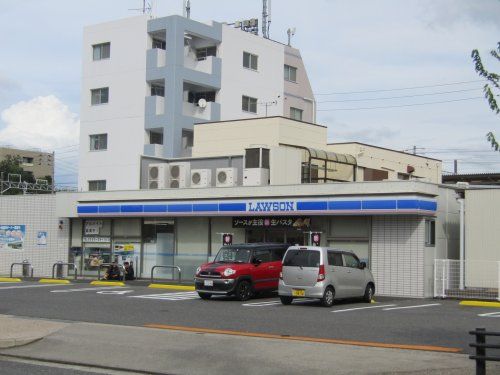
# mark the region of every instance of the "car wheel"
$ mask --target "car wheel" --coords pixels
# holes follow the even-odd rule
[[[279,297],[280,299],[282,304],[285,305],[290,305],[292,303],[293,299],[293,297],[287,296],[281,296]]]
[[[365,293],[363,299],[364,301],[369,303],[370,302],[372,301],[374,293],[374,288],[372,284],[368,284],[365,290]]]
[[[238,285],[235,292],[236,298],[240,301],[245,301],[251,298],[252,292],[252,288],[250,282],[243,280]]]
[[[335,296],[335,292],[333,288],[330,286],[326,288],[322,299],[321,300],[322,305],[325,307],[330,307],[333,305]]]
[[[201,299],[206,300],[210,299],[212,295],[210,293],[206,293],[198,292],[198,296],[199,295]]]

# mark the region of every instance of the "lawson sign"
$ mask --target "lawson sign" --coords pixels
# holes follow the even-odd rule
[[[137,217],[156,216],[241,216],[247,215],[264,216],[302,215],[341,214],[367,215],[378,214],[395,214],[400,213],[413,214],[434,215],[437,209],[437,202],[433,198],[415,196],[365,197],[337,197],[284,199],[199,201],[191,200],[170,202],[129,202],[80,204],[77,208],[78,216],[93,217],[133,216]]]

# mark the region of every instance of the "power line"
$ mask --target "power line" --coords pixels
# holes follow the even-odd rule
[[[470,81],[466,81],[447,83],[430,85],[418,86],[408,87],[396,88],[386,89],[366,90],[343,92],[318,93],[313,94],[319,96],[324,95],[336,95],[355,94],[364,93],[383,92],[398,91],[415,89],[426,88],[439,87],[457,85],[466,84],[470,83],[485,82],[485,80],[474,80]]]
[[[342,111],[361,110],[380,109],[393,108],[408,107],[438,104],[456,102],[463,101],[481,99],[485,99],[482,97],[472,97],[470,98],[455,99],[453,100],[439,101],[419,103],[399,105],[386,106],[372,107],[363,107],[349,108],[327,109],[319,109],[316,111],[331,111]]]
[[[473,89],[455,90],[449,91],[430,93],[419,94],[407,95],[387,97],[376,98],[354,99],[334,100],[318,101],[317,104],[323,103],[340,102],[352,102],[369,101],[386,100],[406,98],[439,95],[462,92],[466,92],[482,90],[482,88],[475,88]]]

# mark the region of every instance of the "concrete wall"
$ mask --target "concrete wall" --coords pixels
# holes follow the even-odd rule
[[[70,224],[68,219],[61,219],[56,214],[56,195],[19,195],[17,196],[0,196],[0,225],[26,225],[26,233],[23,248],[18,250],[0,250],[0,275],[9,275],[11,263],[20,262],[27,259],[32,263],[34,270],[34,276],[51,276],[53,262],[60,261],[67,262],[68,258]],[[38,245],[37,236],[39,231],[47,232],[47,245]],[[21,266],[15,266],[14,271],[16,276],[21,274]],[[58,229],[60,219],[62,222],[62,229]]]
[[[266,107],[260,103],[277,101],[277,105],[268,105],[267,116],[283,115],[283,92],[284,46],[278,43],[224,24],[222,28],[222,42],[219,51],[222,62],[222,73],[221,88],[219,95],[221,106],[221,120],[227,120],[266,116]],[[258,56],[258,67],[257,72],[243,67],[243,52],[248,52]],[[243,112],[242,107],[242,95],[258,99],[257,113]]]
[[[303,114],[302,121],[311,122],[315,123],[315,110],[314,97],[305,66],[301,56],[299,50],[289,46],[284,46],[284,54],[285,52],[284,64],[297,68],[297,77],[296,82],[291,82],[284,79],[284,91],[283,110],[284,116],[290,117],[290,107],[297,108],[303,110]]]
[[[139,189],[139,164],[144,145],[144,109],[147,86],[145,79],[146,75],[147,23],[148,16],[139,16],[88,27],[84,29],[82,57],[83,72],[81,97],[80,148],[79,157],[80,161],[78,185],[80,190],[88,190],[88,180],[107,180],[107,190],[128,189]],[[108,134],[108,146],[106,151],[89,151],[89,134]],[[110,41],[110,59],[93,61],[92,45]],[[109,87],[109,103],[91,106],[91,89]]]
[[[335,152],[353,155],[357,159],[358,167],[369,168],[380,170],[384,170],[388,172],[388,179],[393,180],[398,179],[398,173],[407,173],[407,166],[411,166],[415,168],[413,176],[422,178],[425,182],[441,183],[441,161],[413,155],[388,149],[357,143],[332,143],[327,145],[327,150]],[[363,180],[363,173],[361,168],[358,168],[357,178],[358,182]]]
[[[219,122],[220,123],[208,123],[196,125],[194,131],[194,138],[193,157],[201,157],[244,154],[245,148],[254,145],[277,146],[281,143],[323,149],[325,148],[327,129],[326,127],[288,119],[281,117],[273,117],[271,118],[266,118]]]
[[[372,245],[371,269],[375,278],[376,294],[406,297],[424,297],[426,289],[424,283],[424,252],[427,251],[425,245],[425,221],[422,217],[400,216],[374,216],[372,220]]]

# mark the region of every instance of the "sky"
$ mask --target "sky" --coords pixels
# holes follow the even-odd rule
[[[291,45],[300,49],[317,102],[317,122],[328,127],[329,142],[357,141],[400,150],[416,150],[419,154],[443,160],[443,171],[453,172],[453,160],[458,159],[458,173],[500,172],[500,153],[492,151],[484,135],[493,130],[500,139],[500,117],[489,109],[482,92],[483,81],[476,73],[469,53],[478,48],[487,68],[500,73],[500,64],[488,55],[500,40],[500,0],[272,0],[271,38],[285,43],[287,39],[286,29],[296,27]],[[84,26],[137,15],[142,0],[0,0],[0,145],[35,148],[56,152],[56,181],[63,185],[76,185],[81,66],[82,32]],[[191,0],[191,18],[202,22],[213,20],[228,23],[243,19],[261,17],[262,0]],[[153,0],[154,14],[158,17],[182,13],[182,0]]]

